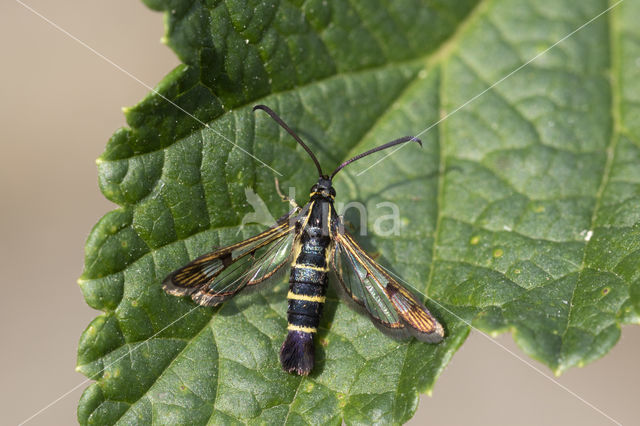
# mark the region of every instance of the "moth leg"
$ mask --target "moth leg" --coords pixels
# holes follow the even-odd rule
[[[283,202],[288,202],[291,206],[292,208],[296,209],[300,208],[299,207],[296,202],[292,199],[283,194],[280,188],[278,179],[279,178],[275,177],[275,185],[278,196],[279,195]]]

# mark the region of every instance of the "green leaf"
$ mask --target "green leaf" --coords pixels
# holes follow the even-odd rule
[[[78,351],[78,370],[97,381],[84,392],[77,412],[81,424],[142,423],[400,423],[413,416],[420,392],[428,391],[473,326],[492,334],[510,330],[523,350],[558,373],[601,357],[619,340],[621,323],[640,323],[640,59],[640,0],[627,0],[545,53],[556,42],[614,4],[603,1],[395,1],[208,1],[146,0],[149,7],[166,12],[167,42],[184,63],[158,84],[157,92],[125,112],[129,127],[115,132],[98,163],[100,188],[107,198],[122,206],[101,219],[87,240],[85,270],[79,282],[89,305],[103,311],[82,334]],[[327,170],[353,155],[395,138],[420,132],[450,114],[442,123],[422,135],[423,150],[412,143],[360,175],[385,154],[364,159],[341,172],[335,182],[339,202],[360,201],[367,205],[369,230],[390,211],[382,202],[398,205],[402,225],[398,235],[357,237],[386,266],[431,298],[426,304],[445,326],[446,340],[437,345],[391,340],[330,293],[318,336],[317,367],[307,379],[282,373],[277,353],[286,331],[286,284],[281,283],[269,292],[240,296],[218,308],[194,308],[193,302],[164,294],[160,282],[169,272],[215,246],[229,244],[258,231],[258,226],[240,228],[242,217],[252,211],[245,197],[245,187],[256,191],[276,217],[287,209],[275,193],[273,169],[281,173],[281,186],[297,188],[300,204],[317,176],[305,152],[265,114],[250,112],[255,103],[268,104],[307,140]],[[541,56],[488,91],[492,84],[544,51]]]

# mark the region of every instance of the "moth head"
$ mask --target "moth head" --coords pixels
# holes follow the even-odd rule
[[[310,193],[313,197],[313,195],[318,195],[324,198],[335,198],[336,192],[332,185],[331,179],[326,176],[322,176],[318,178],[318,182],[311,187]]]

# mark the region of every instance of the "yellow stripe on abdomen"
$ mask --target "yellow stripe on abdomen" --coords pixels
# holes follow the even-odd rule
[[[315,333],[317,332],[317,328],[313,327],[300,326],[292,324],[289,323],[287,329],[291,331],[298,331],[306,333]]]
[[[306,301],[310,302],[325,303],[326,298],[325,296],[313,295],[313,296],[302,294],[296,294],[291,291],[289,291],[287,297],[289,299]]]

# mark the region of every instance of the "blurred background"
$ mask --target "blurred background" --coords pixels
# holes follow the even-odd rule
[[[86,305],[75,281],[82,271],[84,239],[99,218],[115,206],[103,198],[98,188],[95,162],[113,131],[126,123],[119,107],[135,104],[148,93],[148,89],[71,37],[78,39],[151,87],[179,63],[173,52],[159,42],[164,32],[161,15],[147,9],[140,0],[79,1],[11,0],[0,3],[0,42],[3,58],[0,74],[0,252],[1,292],[0,303],[0,374],[3,386],[0,402],[0,424],[18,424],[42,410],[28,425],[67,425],[76,423],[75,409],[82,391],[88,384],[85,377],[75,371],[76,347],[81,332],[98,313]],[[510,425],[568,424],[593,425],[613,424],[611,420],[593,408],[590,404],[622,424],[638,424],[637,385],[640,381],[639,357],[640,327],[624,327],[620,342],[606,357],[583,368],[571,370],[556,379],[545,366],[528,358],[515,346],[509,334],[491,338],[474,331],[437,382],[431,397],[423,395],[417,413],[410,424],[457,425],[475,424]],[[65,34],[44,19],[50,20],[70,34]],[[42,18],[23,5],[36,10]]]

